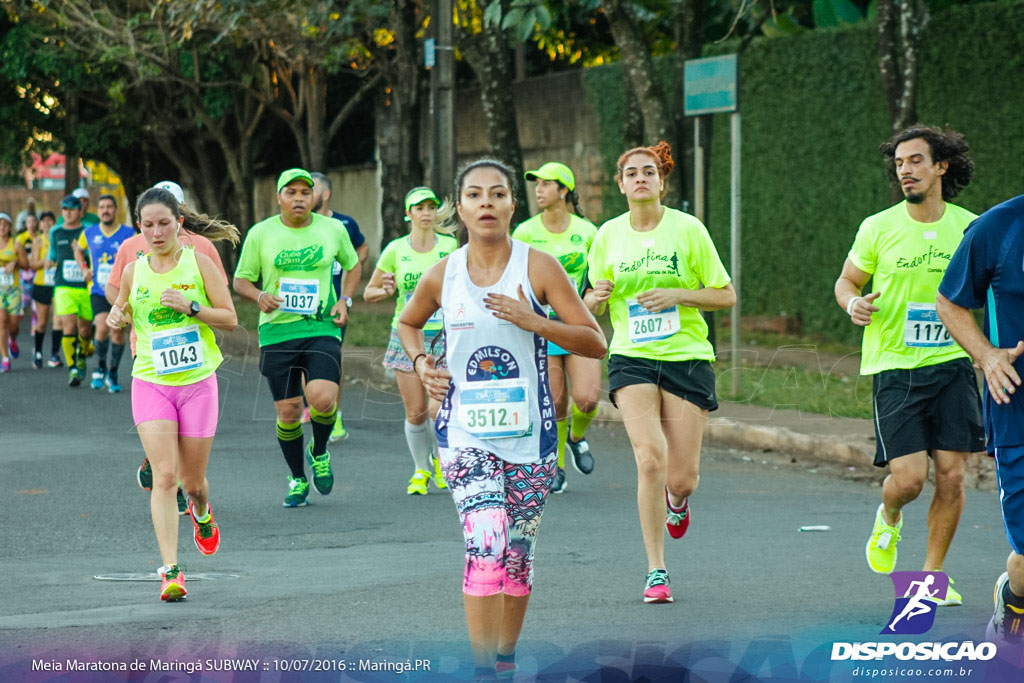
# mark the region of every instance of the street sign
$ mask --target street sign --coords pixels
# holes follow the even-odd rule
[[[734,112],[738,110],[738,59],[736,54],[686,61],[684,65],[684,112],[688,116],[716,113]]]
[[[433,38],[427,38],[424,42],[424,64],[425,68],[430,69],[436,64],[436,40]]]

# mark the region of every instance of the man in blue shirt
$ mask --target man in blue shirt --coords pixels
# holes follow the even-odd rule
[[[313,211],[334,219],[340,222],[347,231],[361,266],[367,258],[369,246],[356,221],[350,216],[331,210],[329,205],[334,185],[326,174],[314,171],[311,175],[314,181],[313,192]],[[342,384],[339,384],[338,405],[336,421],[330,437],[331,442],[347,438],[348,434],[342,420],[341,401]],[[339,263],[335,262],[333,272],[333,284],[338,300],[345,300],[350,308],[352,304],[351,299],[341,294],[342,269]],[[343,343],[346,329],[342,326],[341,332]]]
[[[995,589],[995,612],[989,624],[988,636],[1021,647],[1024,643],[1024,504],[1024,393],[1021,389],[1021,378],[1024,374],[1024,317],[1024,199],[1023,195],[998,205],[983,214],[969,226],[943,277],[937,299],[937,312],[949,332],[985,374],[986,391],[984,404],[988,451],[995,456],[1002,514],[1006,531],[1012,550],[1007,560],[1007,571],[1000,576]],[[984,334],[977,326],[970,310],[985,306]]]

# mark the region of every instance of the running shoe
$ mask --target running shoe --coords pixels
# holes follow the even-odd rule
[[[518,672],[519,668],[515,661],[515,653],[508,655],[504,655],[498,654],[495,666],[495,674],[498,679],[503,679],[514,678]]]
[[[564,492],[567,487],[565,473],[564,469],[559,467],[553,476],[551,487],[550,489],[551,493],[560,494]]]
[[[995,607],[993,615],[986,628],[986,640],[990,642],[997,642],[1019,647],[1024,643],[1024,609],[1006,603],[1003,595],[1004,589],[1008,590],[1009,577],[1005,571],[996,582],[993,597]]]
[[[424,470],[416,470],[410,479],[406,490],[408,495],[427,495],[428,492],[427,487],[431,477],[431,472]]]
[[[213,517],[211,505],[207,504],[208,512],[208,520],[204,523],[199,522],[196,518],[193,502],[190,500],[188,504],[188,508],[194,527],[194,539],[196,546],[200,553],[208,556],[216,553],[219,548],[220,542],[220,535],[219,528]]]
[[[948,577],[948,586],[946,594],[943,598],[931,597],[933,598],[924,598],[933,601],[938,606],[959,606],[963,604],[962,595],[953,587],[955,582],[952,578]]]
[[[20,355],[20,349],[18,343],[13,337],[9,339],[9,347],[10,353],[12,358],[17,359]]]
[[[76,387],[81,384],[82,378],[79,371],[76,367],[72,367],[69,372],[69,379],[68,383],[70,387]]]
[[[432,456],[431,459],[433,461],[434,473],[433,481],[435,486],[440,490],[447,489],[447,484],[445,480],[439,458]]]
[[[576,470],[581,474],[588,475],[593,471],[595,462],[593,457],[590,452],[590,448],[586,439],[582,438],[578,441],[573,441],[571,437],[567,439],[566,445],[571,452],[573,464]]]
[[[41,352],[35,352],[33,360],[33,365],[34,369],[41,369],[43,365],[43,356]]]
[[[306,454],[306,458],[313,472],[313,484],[316,490],[322,495],[327,495],[333,490],[334,478],[330,463],[330,453],[326,452],[319,456],[312,456],[312,441],[307,445]]]
[[[188,513],[188,505],[189,499],[184,493],[182,488],[179,486],[176,493],[176,498],[179,516],[182,516]]]
[[[101,390],[105,385],[105,377],[106,373],[102,370],[98,369],[92,373],[92,377],[90,387],[95,390]]]
[[[688,498],[685,499],[681,507],[677,508],[672,505],[670,501],[667,489],[666,490],[666,504],[667,508],[666,523],[666,527],[669,534],[672,538],[677,539],[682,538],[687,532],[690,522],[690,516],[688,508]]]
[[[0,373],[9,373],[11,370],[11,362],[9,358],[3,358],[0,362]]]
[[[160,597],[162,601],[172,602],[182,600],[186,598],[187,594],[185,587],[185,577],[183,572],[183,568],[176,564],[159,568],[159,574],[162,580],[161,595]]]
[[[47,363],[47,368],[58,368],[63,366],[63,363],[60,358],[58,354],[53,354]]]
[[[112,394],[121,393],[123,389],[119,383],[117,375],[114,373],[108,373],[106,380],[106,385],[108,392]]]
[[[654,569],[647,576],[644,593],[644,603],[671,603],[673,600],[669,584],[669,577],[666,569]]]
[[[306,424],[311,422],[310,410],[307,405],[304,409],[300,420],[301,424]]]
[[[897,545],[901,537],[899,533],[903,524],[902,514],[898,524],[894,527],[886,524],[883,515],[884,502],[878,506],[872,534],[868,540],[865,551],[868,563],[872,571],[882,574],[890,574],[896,566],[897,558]]]
[[[347,439],[349,435],[343,423],[342,417],[342,413],[338,410],[336,417],[335,423],[329,438],[329,442],[332,443],[342,440]]]
[[[283,507],[302,507],[308,505],[309,483],[305,477],[297,478],[289,476],[288,481],[289,491],[284,500]]]
[[[147,458],[145,457],[137,471],[137,482],[140,488],[146,491],[150,491],[152,488],[153,477],[152,468]]]

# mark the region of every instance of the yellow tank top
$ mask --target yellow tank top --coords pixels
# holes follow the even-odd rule
[[[212,375],[223,360],[212,331],[205,323],[160,304],[161,293],[170,288],[180,290],[187,299],[198,302],[202,306],[210,306],[194,249],[184,248],[176,266],[167,273],[155,273],[150,266],[148,253],[136,259],[131,292],[128,298],[132,306],[134,328],[137,335],[136,357],[133,367],[133,376],[156,384],[182,386],[196,383]]]

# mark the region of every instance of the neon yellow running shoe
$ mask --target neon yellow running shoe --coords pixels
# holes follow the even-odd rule
[[[431,459],[433,461],[434,469],[434,482],[436,487],[440,490],[446,489],[447,485],[445,480],[443,474],[439,458],[432,456]]]
[[[349,435],[343,423],[342,414],[339,410],[336,415],[335,423],[329,438],[329,442],[332,443],[342,440],[347,439]]]
[[[868,564],[872,571],[882,574],[890,574],[896,566],[897,558],[897,545],[901,537],[899,533],[902,526],[903,520],[901,515],[900,520],[895,527],[886,524],[883,515],[884,503],[879,505],[872,533],[866,545],[866,556]]]
[[[930,598],[924,598],[935,602],[937,606],[959,606],[963,604],[962,599],[962,595],[953,587],[955,582],[952,578],[947,575],[948,581],[948,588],[945,597],[941,599],[936,597]]]
[[[425,470],[416,470],[410,479],[407,488],[407,495],[427,495],[428,491],[427,486],[432,474]]]

